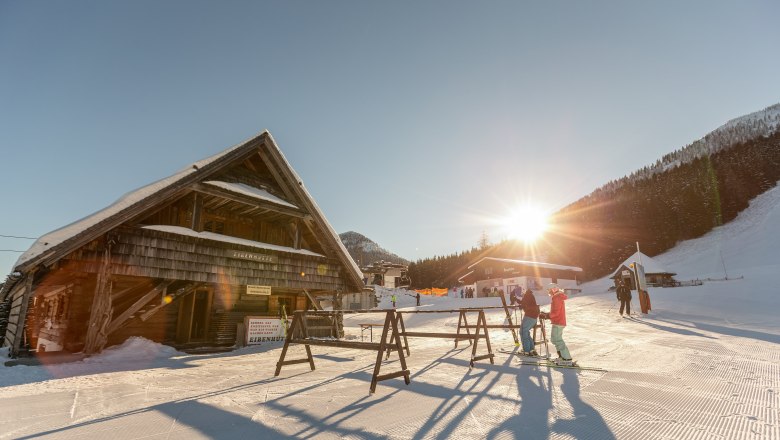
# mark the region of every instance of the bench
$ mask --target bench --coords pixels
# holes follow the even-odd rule
[[[385,324],[371,323],[362,323],[357,325],[361,326],[360,327],[361,331],[361,341],[365,340],[364,339],[364,332],[368,330],[370,333],[370,341],[373,342],[373,327],[383,327],[384,325]]]

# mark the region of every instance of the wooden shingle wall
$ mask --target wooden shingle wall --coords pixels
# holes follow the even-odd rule
[[[118,243],[113,247],[112,274],[162,279],[191,281],[215,284],[246,285],[267,285],[280,288],[335,291],[346,287],[346,283],[340,272],[338,262],[329,258],[282,252],[196,238],[152,230],[125,227],[118,230]],[[67,257],[69,268],[87,273],[97,273],[99,266],[99,253],[96,246],[86,246]],[[255,254],[266,254],[276,257],[275,264],[228,257],[235,250]]]

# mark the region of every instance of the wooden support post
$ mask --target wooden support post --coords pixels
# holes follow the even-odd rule
[[[387,311],[380,340],[380,346],[377,355],[371,381],[369,393],[373,394],[375,391],[382,360],[382,356],[387,347],[387,339],[389,331],[391,327],[391,322],[394,318],[392,316],[394,312],[392,311]]]
[[[203,196],[196,192],[192,194],[194,198],[193,202],[192,217],[191,230],[198,232],[202,232],[202,226],[201,222],[203,203]]]
[[[25,285],[25,290],[22,296],[22,302],[20,305],[20,310],[13,342],[11,353],[12,357],[17,357],[21,346],[21,342],[25,337],[25,327],[27,320],[27,313],[28,307],[32,293],[33,281],[35,273],[34,269],[27,274],[27,279]]]
[[[467,334],[470,335],[470,331],[468,325],[466,314],[466,310],[460,310],[458,326],[457,330],[456,335],[460,335],[461,328],[465,328]],[[459,338],[455,338],[455,348],[458,348]],[[472,345],[471,339],[469,339],[469,344]]]
[[[506,301],[503,294],[499,295],[500,296],[503,308],[505,312],[506,318],[510,326],[516,325],[513,323],[512,316],[508,308]],[[510,328],[512,335],[514,340],[515,346],[519,346],[520,342],[518,338],[517,332],[514,328]]]
[[[113,311],[111,296],[111,248],[113,244],[113,240],[107,237],[104,248],[103,257],[97,277],[94,295],[90,313],[90,317],[83,352],[88,355],[99,353],[105,346],[109,333],[108,328],[111,322]]]
[[[301,324],[300,329],[300,333],[304,339],[309,339],[308,330],[308,322],[307,315],[302,311],[295,311],[294,313],[296,318],[298,318]],[[305,349],[312,372],[315,368],[313,358],[310,346],[306,343]]]
[[[381,337],[369,393],[372,394],[375,392],[377,382],[388,379],[403,376],[406,384],[410,384],[409,370],[407,368],[402,346],[401,345],[397,322],[396,313],[394,310],[387,310],[386,317]],[[387,339],[390,332],[390,342],[395,341],[395,348],[398,352],[401,366],[401,370],[399,371],[383,375],[379,375],[383,353],[388,349],[387,344]]]
[[[402,313],[395,312],[396,320],[396,324],[395,328],[400,328],[400,333],[399,337],[403,336],[403,348],[406,350],[407,356],[410,355],[410,351],[404,323],[403,322]],[[395,347],[391,346],[388,346],[385,360],[390,358],[391,351],[395,350]]]
[[[285,342],[278,362],[276,368],[274,376],[278,376],[280,373],[283,365],[287,365],[308,362],[312,371],[315,370],[312,354],[307,344],[306,346],[307,350],[307,359],[298,359],[287,361],[284,360],[291,342],[300,331],[302,325],[302,318],[301,320],[302,312],[297,310],[294,314],[294,318],[285,338]]]
[[[473,368],[475,361],[488,358],[493,365],[494,363],[494,356],[491,348],[484,310],[479,310],[477,325],[475,330],[474,343],[472,347],[472,354],[469,366]],[[484,329],[485,337],[488,354],[477,356],[476,353],[479,337],[480,329]]]

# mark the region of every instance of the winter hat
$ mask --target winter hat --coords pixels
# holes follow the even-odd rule
[[[555,283],[551,283],[547,285],[547,290],[552,293],[555,293],[560,291],[561,290],[559,286]]]

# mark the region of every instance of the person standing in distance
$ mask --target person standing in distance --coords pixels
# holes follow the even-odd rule
[[[574,365],[569,351],[563,339],[562,334],[566,324],[566,320],[565,301],[568,297],[560,287],[556,283],[552,283],[547,286],[548,294],[551,298],[551,305],[550,312],[545,314],[540,314],[541,319],[550,319],[552,326],[551,337],[551,341],[555,346],[559,356],[554,361],[557,365],[570,366]]]
[[[616,291],[617,298],[620,302],[620,307],[619,312],[622,317],[625,309],[627,315],[630,316],[630,302],[632,298],[631,291],[622,280],[618,280],[618,285]]]

